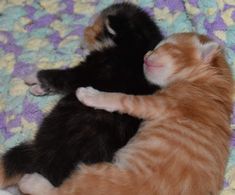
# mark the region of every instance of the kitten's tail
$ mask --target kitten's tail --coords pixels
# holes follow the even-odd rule
[[[12,148],[5,153],[2,157],[0,163],[0,188],[5,187],[7,186],[16,184],[22,175],[22,174],[29,173],[33,172],[34,150],[33,144],[31,143],[23,143],[19,145]]]

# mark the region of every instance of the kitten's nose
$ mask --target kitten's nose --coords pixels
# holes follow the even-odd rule
[[[149,51],[145,54],[144,59],[145,61],[153,52],[154,51]]]
[[[154,51],[151,51],[147,52],[147,53],[144,58],[144,62],[147,63],[153,63],[156,59],[156,55],[152,52]]]
[[[145,58],[144,57],[144,62],[146,66],[150,67],[157,66],[162,66],[160,62],[159,64],[159,60],[158,57],[155,53],[151,52],[148,54],[147,52],[148,56],[147,54]]]

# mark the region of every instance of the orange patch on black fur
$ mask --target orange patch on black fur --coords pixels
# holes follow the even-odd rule
[[[86,27],[84,31],[84,39],[87,45],[88,45],[88,49],[91,48],[93,48],[95,43],[96,43],[96,39],[97,37],[101,32],[104,25],[104,23],[103,19],[100,18],[102,17],[98,17],[95,21],[93,25]]]

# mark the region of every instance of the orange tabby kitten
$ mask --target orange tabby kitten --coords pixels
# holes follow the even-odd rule
[[[232,76],[219,45],[204,36],[191,33],[174,34],[158,45],[154,50],[147,53],[145,57],[144,71],[147,79],[152,83],[160,85],[163,89],[152,95],[142,96],[129,95],[118,93],[107,93],[98,91],[91,88],[80,88],[77,92],[78,99],[86,105],[110,111],[117,111],[144,119],[137,135],[132,138],[127,145],[117,152],[116,157],[113,163],[102,163],[95,165],[81,165],[79,169],[59,187],[55,188],[45,179],[37,174],[27,175],[23,177],[19,184],[20,188],[24,193],[34,195],[164,195],[218,195],[223,183],[224,171],[228,156],[229,141],[231,136],[230,123],[230,116],[232,109]]]

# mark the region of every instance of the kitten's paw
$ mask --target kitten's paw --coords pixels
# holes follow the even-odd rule
[[[25,194],[36,195],[49,195],[51,190],[54,188],[50,182],[45,178],[39,174],[37,173],[33,173],[35,174],[25,174],[21,179],[18,184],[21,191],[22,192]]]
[[[33,73],[33,74],[26,76],[24,80],[25,84],[32,86],[31,85],[39,84],[40,83],[37,77],[37,73]]]
[[[42,87],[42,83],[39,80],[37,76],[37,73],[34,73],[28,76],[24,79],[25,84],[29,85],[30,87],[29,89],[30,93],[36,96],[41,96],[45,95],[49,93],[48,90],[47,90]]]
[[[116,105],[112,103],[112,99],[111,101],[109,100],[113,98],[111,97],[110,99],[110,93],[103,92],[95,89],[91,87],[85,87],[87,88],[82,87],[80,88],[78,88],[76,92],[76,95],[79,100],[80,101],[87,106],[92,107],[98,109],[102,109],[107,111],[110,112],[116,111]]]
[[[41,86],[37,84],[38,85],[35,85],[31,86],[29,90],[31,94],[35,95],[36,96],[42,96],[48,94],[48,92],[44,90]]]
[[[80,101],[84,104],[91,107],[96,107],[97,103],[97,96],[102,93],[101,92],[91,87],[85,87],[87,88],[81,87],[82,88],[78,88],[76,92],[76,95],[79,100]]]

